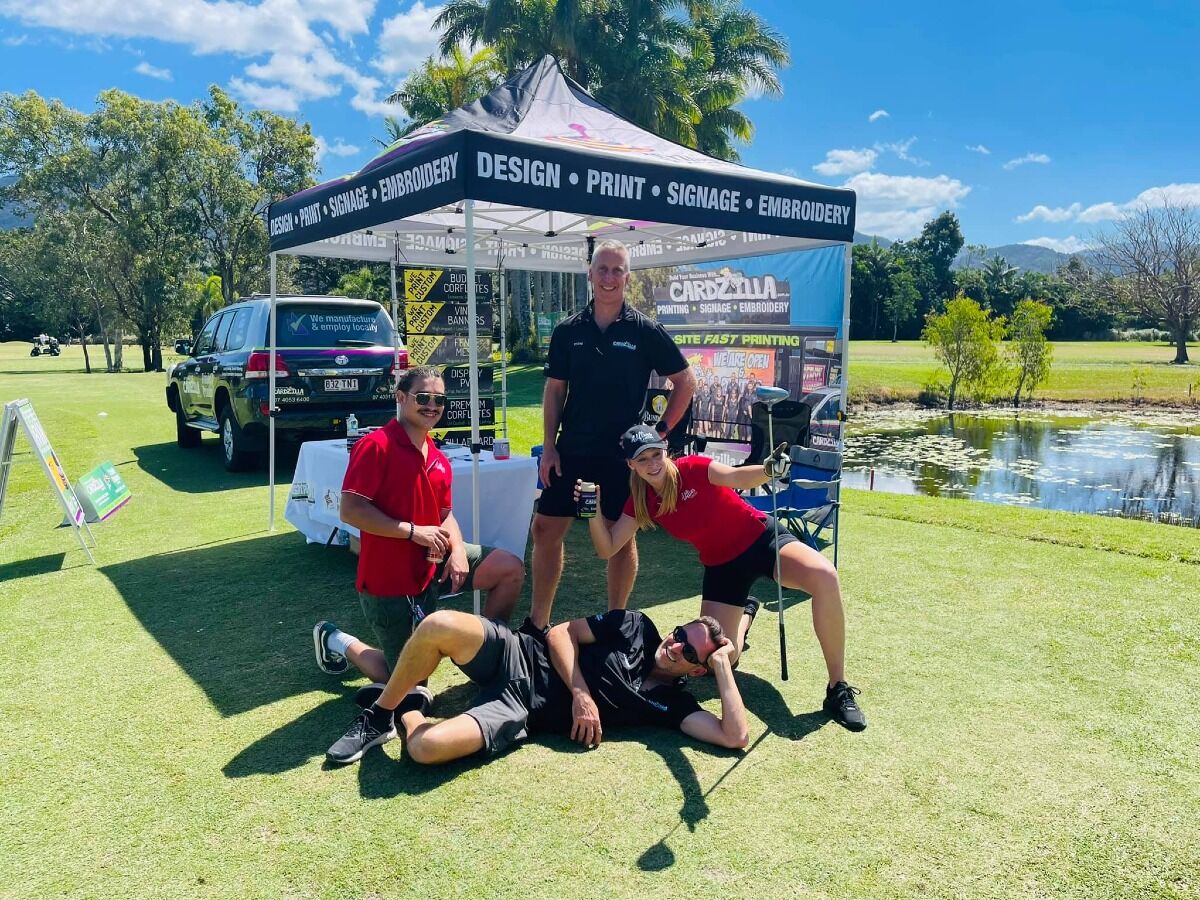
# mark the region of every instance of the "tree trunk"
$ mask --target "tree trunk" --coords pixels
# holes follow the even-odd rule
[[[1186,326],[1181,326],[1176,332],[1175,338],[1176,348],[1176,355],[1173,364],[1185,364],[1189,362],[1187,346],[1188,330]]]
[[[153,371],[153,365],[151,347],[151,341],[146,337],[142,337],[139,341],[143,357],[143,368],[145,372]]]
[[[79,335],[85,363],[85,374],[91,374],[90,358],[88,351],[88,345],[86,333],[86,325],[82,322],[78,322],[76,327]]]
[[[948,410],[953,412],[956,397],[957,383],[957,379],[952,379],[949,386],[948,397]]]
[[[120,372],[123,367],[123,325],[118,314],[114,329],[114,351],[110,371],[115,372]]]

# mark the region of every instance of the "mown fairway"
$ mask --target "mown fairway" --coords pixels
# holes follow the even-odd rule
[[[1128,342],[1054,342],[1053,365],[1049,382],[1037,391],[1035,397],[1042,400],[1106,402],[1129,402],[1137,398],[1150,402],[1178,404],[1200,403],[1200,345],[1189,345],[1190,365],[1171,365],[1175,350],[1163,344]],[[939,364],[932,350],[922,342],[852,341],[850,347],[850,380],[852,396],[867,399],[883,398],[912,399],[935,374]]]
[[[841,558],[850,625],[850,666],[870,724],[862,735],[846,733],[818,713],[824,674],[806,603],[792,596],[787,613],[792,680],[780,683],[774,609],[762,612],[737,677],[750,711],[751,747],[745,753],[714,752],[675,733],[612,730],[590,753],[559,737],[545,738],[486,763],[427,769],[408,762],[398,741],[344,770],[323,769],[323,751],[349,723],[356,680],[326,677],[312,664],[311,625],[326,617],[366,636],[352,587],[354,562],[346,551],[309,546],[284,522],[268,534],[266,474],[227,475],[210,436],[196,452],[177,449],[160,374],[83,375],[77,347],[57,360],[28,358],[28,344],[0,344],[0,401],[29,396],[72,478],[110,459],[133,489],[132,503],[97,530],[99,567],[91,567],[76,546],[22,437],[0,523],[0,789],[0,896],[9,897],[771,897],[1194,897],[1200,894],[1200,611],[1200,534],[1192,530],[943,500],[848,493]],[[656,532],[640,538],[642,569],[633,600],[665,628],[696,614],[701,572],[689,550]],[[603,604],[603,570],[576,526],[555,617],[588,614]],[[513,375],[521,451],[540,431],[540,371]],[[435,678],[436,716],[459,712],[472,694],[448,666]],[[867,360],[881,345],[855,346],[861,365],[919,368],[924,363]],[[711,684],[697,691],[715,708]]]

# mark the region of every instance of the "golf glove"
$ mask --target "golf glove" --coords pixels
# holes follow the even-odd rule
[[[777,479],[784,478],[789,472],[791,463],[788,445],[784,442],[779,445],[763,462],[764,471],[770,478]]]

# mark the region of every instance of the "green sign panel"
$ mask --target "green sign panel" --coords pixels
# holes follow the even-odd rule
[[[536,317],[536,323],[538,342],[539,346],[543,348],[549,347],[551,335],[558,322],[565,316],[562,312],[551,312],[549,313],[538,313]]]
[[[85,513],[87,522],[104,521],[129,501],[131,494],[126,484],[110,462],[105,462],[86,474],[77,482],[75,492]]]

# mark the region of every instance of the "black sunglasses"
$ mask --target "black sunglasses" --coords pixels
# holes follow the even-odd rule
[[[674,641],[682,645],[682,654],[685,660],[695,665],[705,665],[700,661],[698,652],[688,639],[685,626],[676,626],[671,634]]]
[[[423,392],[417,392],[412,395],[418,404],[422,406],[432,404],[439,408],[444,407],[446,402],[446,395],[442,393]]]

